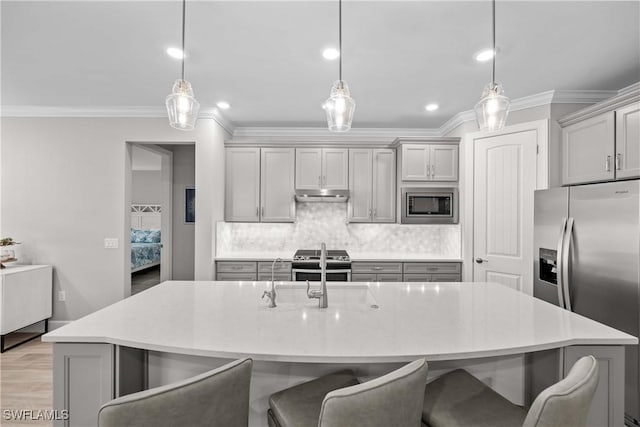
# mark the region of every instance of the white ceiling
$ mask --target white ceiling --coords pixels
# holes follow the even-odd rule
[[[181,1],[1,1],[2,107],[43,106],[77,109],[90,108],[162,108],[173,81],[180,76],[180,62],[166,56],[165,48],[180,44]],[[187,48],[186,79],[191,81],[203,110],[214,108],[217,101],[226,100],[233,106],[222,114],[236,126],[326,126],[321,105],[338,73],[338,61],[328,62],[320,56],[324,47],[337,45],[337,1],[191,1],[187,2]],[[357,103],[353,127],[437,128],[459,111],[472,109],[490,76],[490,63],[476,63],[471,54],[491,44],[490,1],[343,1],[343,75]],[[502,82],[508,97],[518,98],[550,90],[616,90],[640,80],[640,1],[503,1],[497,1],[497,41],[500,51],[497,61],[497,80]],[[438,102],[441,107],[435,114],[423,111],[428,102]]]

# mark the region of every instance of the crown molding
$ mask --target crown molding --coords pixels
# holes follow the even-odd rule
[[[0,117],[24,118],[28,117],[35,118],[144,118],[167,118],[167,113],[165,108],[157,107],[128,107],[124,106],[110,107],[98,107],[94,106],[80,107],[34,106],[8,105],[0,107]],[[234,128],[233,124],[222,115],[217,108],[200,110],[198,117],[200,119],[212,119],[215,121],[229,133],[233,134]]]
[[[319,142],[326,143],[346,141],[358,143],[390,144],[400,135],[408,137],[440,137],[448,134],[463,123],[475,120],[474,110],[468,110],[457,113],[438,128],[354,128],[344,134],[331,133],[326,128],[304,127],[236,127],[215,108],[200,111],[199,118],[213,119],[238,142],[257,141],[271,141],[276,142],[301,141],[313,143]],[[99,107],[95,106],[79,107],[33,106],[0,106],[0,117],[64,117],[87,118],[157,118],[166,117],[166,109],[159,107]],[[510,110],[515,111],[556,103],[565,104],[610,104],[615,105],[633,99],[640,90],[640,81],[617,91],[601,90],[552,90],[512,100]],[[594,107],[593,111],[600,111],[607,106]],[[568,117],[560,122],[564,125],[572,117]],[[590,106],[580,111],[589,110]]]
[[[270,141],[277,142],[300,141],[308,142],[312,143],[317,142],[339,142],[343,141],[354,142],[361,141],[367,143],[390,143],[400,135],[423,137],[439,136],[439,129],[391,128],[353,128],[347,133],[335,133],[329,132],[326,128],[306,127],[237,127],[233,134],[233,140],[238,142],[251,140]]]

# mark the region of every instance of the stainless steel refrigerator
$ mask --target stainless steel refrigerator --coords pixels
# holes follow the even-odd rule
[[[640,180],[632,180],[539,190],[535,192],[534,271],[534,296],[633,335],[639,336],[640,323]],[[632,418],[637,424],[640,419],[639,369],[638,346],[628,346],[626,352],[625,411],[628,423]]]

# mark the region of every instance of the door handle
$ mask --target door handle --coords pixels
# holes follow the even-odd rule
[[[431,167],[429,163],[427,166],[427,178],[431,176]]]
[[[617,153],[615,159],[615,169],[617,170],[621,170],[621,156],[623,156],[619,153]]]
[[[489,261],[486,259],[482,259],[484,258],[477,257],[475,260],[475,262],[478,264],[480,264],[484,263]]]
[[[571,303],[570,299],[569,278],[569,255],[571,247],[572,232],[574,225],[574,218],[569,217],[566,230],[563,244],[562,259],[562,280],[564,295],[565,302],[565,306],[567,310],[572,311]]]
[[[611,164],[610,166],[611,157],[609,154],[606,158],[605,167],[606,171],[609,172],[611,171]]]
[[[256,216],[259,217],[259,207],[256,207]]]
[[[322,176],[318,176],[318,185],[321,186],[322,186]]]
[[[262,207],[261,210],[261,216],[264,217],[264,207]]]
[[[432,178],[436,177],[435,176],[435,165],[434,163],[431,167]]]
[[[564,271],[563,262],[563,254],[565,234],[567,225],[567,219],[566,216],[563,220],[560,235],[558,239],[556,260],[557,262],[557,270],[556,277],[558,297],[558,303],[561,308],[566,308],[565,303],[564,295],[563,276]]]

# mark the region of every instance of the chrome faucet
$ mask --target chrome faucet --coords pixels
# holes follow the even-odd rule
[[[281,258],[278,258],[273,261],[271,271],[272,269],[271,282],[271,291],[264,291],[262,298],[266,296],[269,298],[269,307],[272,308],[276,307],[276,296],[277,296],[275,288],[275,282],[274,278],[275,274],[274,272],[276,263],[280,262],[282,265],[283,261]]]
[[[306,281],[307,285],[307,294],[309,299],[317,298],[319,301],[319,308],[328,308],[328,298],[326,280],[326,271],[327,263],[326,246],[324,242],[321,245],[321,254],[320,258],[321,276],[321,290],[309,290],[310,286],[309,281]]]

